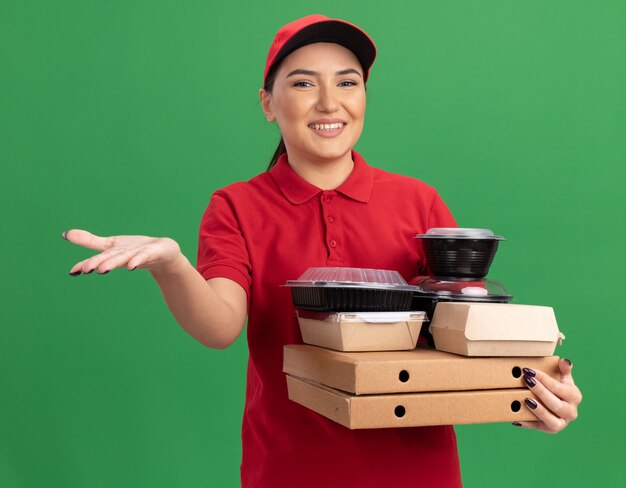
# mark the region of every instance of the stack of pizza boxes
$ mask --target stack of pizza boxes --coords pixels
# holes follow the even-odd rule
[[[284,346],[284,366],[290,399],[351,429],[422,426],[536,420],[533,414],[523,406],[524,399],[534,395],[523,383],[524,368],[539,369],[559,379],[558,357],[552,355],[561,336],[551,307],[503,303],[441,302],[429,313],[411,310],[415,287],[407,284],[398,273],[391,271],[349,268],[311,268],[297,280],[289,281],[304,344]],[[434,344],[421,343],[420,332],[432,333]]]

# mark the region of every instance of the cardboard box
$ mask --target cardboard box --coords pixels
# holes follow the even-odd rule
[[[423,347],[408,351],[384,352],[340,352],[308,345],[285,345],[283,371],[287,374],[358,395],[389,393],[447,391],[514,388],[524,388],[522,368],[527,367],[541,370],[560,380],[558,357],[526,357],[470,358]]]
[[[357,396],[288,375],[287,380],[289,398],[294,401],[326,417],[351,429],[428,426],[439,425],[536,420],[535,416],[523,405],[524,398],[535,396],[527,389],[506,389],[459,392],[399,394],[391,395],[371,395]]]
[[[556,345],[565,337],[559,331],[552,307],[512,304],[486,303],[441,302],[437,304],[429,330],[433,337],[436,349],[468,356],[547,356],[553,355]]]
[[[341,351],[380,351],[409,350],[415,348],[425,316],[424,312],[352,312],[325,314],[298,311],[298,318],[303,341],[308,344],[316,345]]]

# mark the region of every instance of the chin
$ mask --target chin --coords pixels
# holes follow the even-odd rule
[[[321,161],[325,161],[332,162],[337,160],[343,158],[346,154],[352,152],[349,150],[345,151],[335,152],[327,152],[314,155],[312,156],[316,159]]]
[[[323,160],[335,160],[344,157],[347,153],[351,153],[353,146],[349,145],[342,145],[338,147],[316,148],[318,149],[310,152],[311,156],[316,159]]]

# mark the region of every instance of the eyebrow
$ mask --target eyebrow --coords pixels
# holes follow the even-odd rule
[[[315,71],[303,69],[296,69],[287,74],[286,78],[296,75],[318,76],[320,73]],[[353,68],[349,68],[337,72],[334,74],[339,75],[356,74],[362,76],[360,72]]]

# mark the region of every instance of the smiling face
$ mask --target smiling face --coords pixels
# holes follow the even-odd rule
[[[319,165],[351,159],[351,152],[362,131],[366,104],[365,87],[362,68],[356,56],[348,49],[333,43],[316,43],[302,47],[289,54],[277,70],[271,94],[262,89],[260,93],[264,111],[270,121],[277,120],[289,157],[290,163]]]

